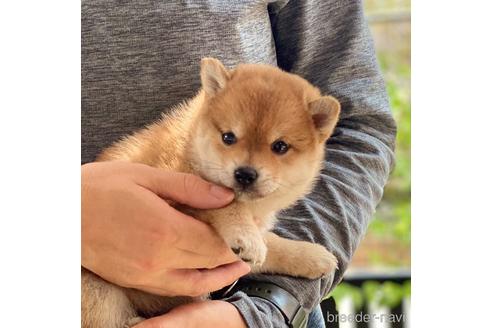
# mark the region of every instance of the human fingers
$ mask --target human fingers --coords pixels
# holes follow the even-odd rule
[[[211,226],[192,217],[182,213],[169,206],[165,214],[168,218],[168,222],[172,221],[173,229],[176,234],[176,238],[174,247],[190,252],[209,257],[212,262],[205,265],[204,267],[214,267],[220,265],[237,261],[237,257],[230,248]]]
[[[151,290],[146,286],[135,286],[135,288],[142,289],[158,294],[170,296],[177,295],[191,296],[194,297],[206,294],[220,289],[231,284],[238,279],[248,273],[251,269],[247,264],[241,261],[233,262],[213,269],[193,269],[173,270],[165,274],[166,286],[166,290],[155,289]]]
[[[150,167],[146,167],[146,174],[140,176],[138,182],[154,192],[164,199],[171,199],[181,204],[184,204],[196,208],[206,209],[211,208],[219,208],[225,206],[233,200],[235,194],[230,190],[213,184],[195,175],[175,172],[171,172],[160,169]]]

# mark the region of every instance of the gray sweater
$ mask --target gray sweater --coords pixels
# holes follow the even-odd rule
[[[321,89],[323,93],[335,96],[342,102],[341,118],[334,134],[327,144],[327,156],[320,181],[312,194],[293,208],[284,212],[275,230],[278,234],[289,238],[313,241],[324,245],[338,257],[340,269],[333,275],[324,279],[311,280],[275,275],[254,275],[252,279],[274,282],[293,294],[309,311],[340,281],[382,195],[384,186],[393,163],[393,151],[396,128],[388,106],[384,83],[376,63],[373,46],[363,14],[361,0],[289,0],[278,1],[256,0],[204,0],[174,1],[82,0],[82,162],[90,162],[103,149],[119,138],[159,118],[161,112],[194,95],[200,86],[199,75],[199,62],[202,57],[216,57],[230,68],[242,62],[272,64],[302,76]],[[250,327],[286,327],[279,311],[269,302],[239,292],[228,299],[238,308]]]

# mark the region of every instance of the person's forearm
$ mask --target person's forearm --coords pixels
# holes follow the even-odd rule
[[[284,214],[275,229],[276,233],[287,238],[311,241],[322,244],[335,254],[339,262],[339,269],[334,275],[316,280],[309,280],[283,276],[255,275],[251,277],[256,280],[272,282],[282,287],[294,295],[305,309],[310,310],[340,281],[379,201],[393,163],[393,151],[396,128],[389,109],[384,83],[376,62],[373,46],[363,15],[361,1],[297,1],[291,0],[282,8],[273,7],[272,22],[277,49],[278,64],[282,68],[302,76],[317,86],[324,94],[336,96],[342,103],[341,118],[333,136],[328,141],[326,159],[319,183],[311,194],[294,208]],[[258,308],[241,314],[247,319],[258,315]],[[273,327],[266,325],[258,327]]]
[[[248,327],[269,328],[288,328],[282,313],[269,301],[256,297],[250,297],[242,292],[238,292],[224,300],[231,303],[236,307],[243,317]]]

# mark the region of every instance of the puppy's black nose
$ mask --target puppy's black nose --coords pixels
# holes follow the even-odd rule
[[[256,170],[250,167],[238,167],[234,172],[234,176],[236,181],[241,185],[245,187],[249,186],[254,183],[258,176],[258,174]]]

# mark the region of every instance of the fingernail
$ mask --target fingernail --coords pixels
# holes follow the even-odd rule
[[[243,267],[245,274],[249,273],[251,270],[251,266],[246,263],[241,261],[244,264]]]
[[[219,199],[222,200],[232,199],[234,196],[234,195],[230,190],[216,185],[212,185],[210,189],[210,192],[214,197]]]

